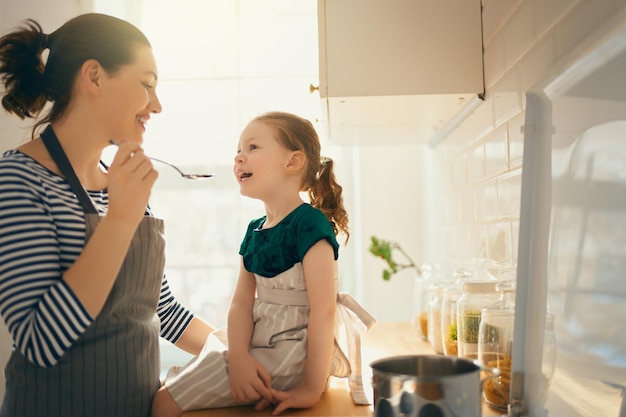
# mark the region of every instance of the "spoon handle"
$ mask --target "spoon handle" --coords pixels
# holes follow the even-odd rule
[[[214,174],[187,174],[182,171],[176,166],[170,163],[160,159],[152,157],[147,157],[153,161],[161,163],[170,167],[177,171],[183,178],[190,179],[198,179],[209,178],[214,176]],[[109,142],[114,145],[119,147],[119,144],[110,138]]]

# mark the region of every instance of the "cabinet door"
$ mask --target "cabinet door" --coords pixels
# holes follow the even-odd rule
[[[346,97],[459,93],[482,93],[484,89],[483,79],[481,13],[480,0],[318,0],[320,63],[320,97]]]
[[[481,0],[318,0],[320,84],[319,88],[327,133],[333,142],[348,144],[389,143],[425,143],[475,96],[484,92],[482,53]]]

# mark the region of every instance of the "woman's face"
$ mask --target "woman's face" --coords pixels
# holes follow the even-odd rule
[[[105,77],[106,86],[103,90],[104,106],[103,113],[106,118],[104,128],[108,130],[109,138],[117,142],[130,141],[142,143],[146,125],[152,114],[160,113],[162,109],[156,93],[156,89],[158,78],[155,60],[151,48],[140,44],[135,49],[135,60],[130,64],[123,66],[116,72]]]
[[[285,169],[292,153],[281,145],[276,138],[275,129],[259,121],[253,121],[247,125],[241,134],[236,155],[234,159],[234,174],[239,184],[242,195],[263,200],[269,198],[284,185]]]

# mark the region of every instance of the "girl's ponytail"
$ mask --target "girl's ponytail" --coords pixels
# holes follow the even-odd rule
[[[4,87],[2,94],[2,106],[7,112],[15,114],[22,119],[27,118],[35,118],[43,109],[47,102],[44,75],[45,64],[42,59],[42,53],[47,46],[48,36],[44,34],[40,25],[30,18],[23,27],[0,38],[0,80]]]
[[[332,224],[336,236],[341,231],[346,237],[346,243],[349,239],[348,220],[348,215],[343,205],[342,188],[337,182],[333,170],[333,166],[334,162],[331,158],[321,157],[319,172],[316,180],[311,182],[308,192],[311,205],[317,208],[325,214]]]

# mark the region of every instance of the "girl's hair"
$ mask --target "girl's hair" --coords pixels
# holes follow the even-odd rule
[[[304,152],[306,159],[306,164],[301,191],[307,191],[311,205],[324,213],[331,223],[336,236],[340,231],[346,235],[346,243],[349,238],[348,221],[348,215],[343,205],[342,188],[337,182],[333,170],[333,160],[326,157],[320,157],[321,147],[318,135],[310,121],[293,114],[282,112],[268,112],[255,118],[254,121],[262,122],[276,130],[278,134],[277,138],[280,144],[291,151],[298,150]]]
[[[0,38],[0,80],[4,86],[2,93],[2,105],[5,110],[22,118],[36,118],[49,100],[53,103],[49,113],[35,124],[33,130],[33,137],[38,126],[57,121],[63,117],[68,108],[72,95],[74,80],[83,63],[90,59],[96,59],[108,73],[114,73],[126,64],[132,63],[135,57],[134,48],[138,45],[150,46],[148,39],[138,28],[123,20],[103,14],[91,13],[74,17],[48,36],[44,33],[39,23],[31,19],[27,19],[22,27]],[[45,49],[49,49],[47,61],[43,61],[42,54]]]

